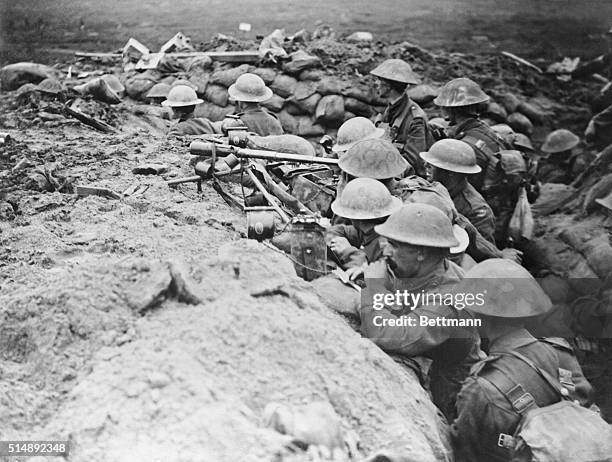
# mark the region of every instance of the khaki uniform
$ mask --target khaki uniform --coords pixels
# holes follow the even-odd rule
[[[495,243],[495,217],[492,210],[480,193],[465,179],[449,192],[457,211],[468,219],[477,229],[481,235],[491,243]]]
[[[425,176],[425,168],[424,161],[420,158],[419,153],[427,151],[433,142],[429,135],[426,113],[421,109],[419,105],[410,99],[405,92],[402,96],[395,101],[390,103],[378,121],[389,125],[389,132],[391,140],[398,148],[403,156],[410,164],[418,175]]]
[[[181,119],[173,126],[169,129],[168,136],[202,135],[205,134],[214,134],[215,131],[211,121],[206,118],[198,118],[191,116]]]
[[[366,263],[374,262],[382,257],[382,248],[380,244],[380,236],[373,230],[365,234],[352,225],[346,224],[336,224],[329,228],[327,232],[327,245],[331,239],[335,237],[342,237],[346,238],[352,247],[339,254],[336,254],[341,264],[343,269],[360,266]]]
[[[362,304],[360,312],[362,334],[370,339],[386,352],[406,357],[424,356],[433,360],[430,372],[431,390],[434,402],[449,419],[454,413],[454,402],[462,381],[468,374],[470,366],[479,360],[478,336],[474,328],[442,327],[420,326],[420,317],[456,319],[468,316],[465,311],[459,311],[449,305],[386,306],[382,309],[374,309],[374,295],[399,292],[420,293],[448,293],[454,284],[462,278],[464,273],[462,269],[448,260],[443,260],[434,271],[425,277],[418,279],[398,279],[383,259],[369,265],[365,271],[365,287],[362,291]],[[403,315],[413,320],[414,325],[400,326],[376,325],[385,320],[395,320]]]
[[[494,242],[482,235],[476,227],[462,214],[457,211],[454,223],[462,227],[468,234],[470,241],[465,253],[472,257],[477,263],[489,258],[503,258],[502,252],[496,247]],[[414,177],[408,177],[391,185],[390,190],[391,194],[401,199],[405,202],[415,188],[409,184],[413,182]],[[430,182],[421,178],[419,180],[421,187],[439,192],[439,194],[444,195],[448,192],[440,182]]]
[[[260,136],[281,135],[284,133],[282,126],[279,120],[273,115],[261,108],[253,108],[237,114],[242,122],[243,122],[250,132],[254,132]]]
[[[559,401],[558,394],[529,366],[520,359],[503,354],[514,350],[530,359],[539,367],[557,378],[563,368],[563,384],[570,392],[570,396],[584,405],[590,404],[591,386],[584,377],[569,345],[562,339],[537,340],[524,329],[518,329],[496,340],[490,344],[490,356],[473,367],[470,376],[465,382],[457,398],[457,410],[458,416],[451,426],[451,431],[457,462],[496,462],[509,461],[509,450],[498,445],[500,434],[513,435],[520,420],[520,415],[517,410],[525,400],[517,401],[525,392],[530,393],[538,406],[542,407]],[[522,390],[513,390],[510,384],[521,384]],[[569,376],[573,385],[565,384]]]

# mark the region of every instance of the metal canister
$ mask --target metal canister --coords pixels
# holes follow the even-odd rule
[[[255,239],[259,241],[272,238],[274,235],[275,228],[274,217],[274,208],[267,206],[258,206],[254,207],[245,207],[245,210],[247,218],[247,237],[250,239]]]
[[[293,237],[291,241],[291,254],[294,260],[294,265],[297,275],[308,281],[312,280],[327,274],[327,248],[325,240],[325,229],[319,224],[317,219],[311,216],[305,215],[299,215],[293,218],[290,230]]]

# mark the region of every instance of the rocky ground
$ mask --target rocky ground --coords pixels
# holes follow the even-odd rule
[[[408,460],[449,461],[448,429],[414,376],[361,337],[316,294],[312,285],[296,277],[289,259],[269,247],[245,239],[245,216],[226,204],[206,182],[200,195],[192,183],[169,189],[164,180],[194,174],[189,164],[188,142],[164,139],[167,121],[159,117],[159,109],[127,97],[118,106],[101,103],[88,96],[81,101],[81,109],[111,125],[117,131],[103,134],[67,116],[58,98],[22,89],[0,93],[0,131],[8,131],[13,139],[0,147],[0,392],[0,439],[71,438],[74,461],[317,460],[283,432],[283,425],[268,425],[271,402],[296,406],[314,402],[328,403],[339,418],[332,442],[355,461],[384,448],[400,451]],[[600,85],[592,81],[561,83],[498,55],[463,55],[431,52],[409,43],[357,45],[323,39],[309,42],[304,48],[321,59],[323,72],[362,86],[368,70],[387,56],[407,58],[433,90],[446,80],[466,73],[479,82],[504,106],[508,93],[537,109],[542,117],[532,116],[533,138],[539,142],[552,127],[565,126],[581,133],[590,115],[589,106]],[[61,77],[68,87],[86,80],[96,71],[113,72],[126,81],[116,64],[69,61],[56,65],[64,77],[71,65],[72,79]],[[569,223],[580,223],[579,204],[540,219],[540,237],[548,239]],[[609,353],[586,364],[593,366],[602,404],[609,393]],[[76,185],[106,187],[119,194],[119,198],[74,195]],[[136,175],[132,168],[151,161],[168,166],[163,175]],[[330,92],[339,101],[363,101],[343,87]],[[225,46],[249,47],[248,43],[205,43],[204,49]],[[215,65],[205,75],[232,67]],[[430,115],[438,115],[434,106],[423,103]],[[335,127],[319,125],[318,129],[333,134]],[[74,76],[81,72],[91,73],[78,82]],[[302,121],[316,115],[299,113]],[[364,111],[377,107],[369,100]],[[315,83],[312,92],[323,91]]]

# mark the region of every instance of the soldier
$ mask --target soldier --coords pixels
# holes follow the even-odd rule
[[[163,83],[157,83],[150,89],[146,96],[152,104],[161,104],[167,97],[171,89],[170,85]]]
[[[351,224],[338,224],[329,228],[327,234],[328,245],[338,258],[350,279],[354,280],[363,272],[363,268],[367,263],[375,261],[382,257],[382,251],[378,234],[374,230],[375,226],[384,222],[390,214],[397,210],[402,204],[401,200],[393,196],[383,184],[376,180],[369,178],[356,178],[348,183],[338,198],[332,203],[331,208],[335,214],[350,220]]]
[[[539,163],[537,175],[539,179],[542,183],[558,183],[569,184],[579,173],[581,167],[577,165],[578,155],[573,153],[573,149],[578,145],[580,141],[578,137],[570,131],[565,129],[559,129],[550,133],[547,137],[541,149],[546,155]]]
[[[341,182],[356,178],[374,178],[379,180],[388,188],[392,195],[399,197],[404,201],[413,191],[425,188],[434,189],[440,194],[448,196],[446,189],[439,183],[433,184],[422,178],[414,176],[404,178],[398,182],[397,178],[401,178],[409,165],[401,156],[396,148],[390,142],[379,139],[372,139],[358,142],[347,151],[341,158],[338,165],[343,172]],[[485,239],[468,219],[457,213],[456,221],[469,235],[471,241],[466,252],[477,262],[487,258],[501,258],[505,256],[515,259],[520,254],[506,255],[493,244]]]
[[[385,133],[382,128],[378,128],[367,118],[358,116],[350,119],[343,123],[338,130],[336,143],[331,148],[332,153],[334,153],[334,157],[338,158],[357,142],[368,139],[381,138]]]
[[[449,137],[463,141],[470,145],[475,151],[478,164],[481,168],[481,173],[470,176],[470,182],[484,197],[490,204],[490,199],[486,193],[486,187],[491,184],[498,184],[499,176],[495,168],[495,154],[500,151],[509,147],[490,127],[479,119],[480,114],[489,100],[489,96],[484,93],[478,84],[467,78],[457,78],[444,85],[439,94],[434,100],[435,104],[441,107],[445,116],[450,121]]]
[[[418,156],[419,152],[427,150],[433,141],[430,137],[426,114],[415,102],[411,100],[407,93],[409,86],[421,83],[418,76],[413,72],[409,64],[400,59],[388,59],[374,69],[370,73],[379,79],[380,97],[389,100],[388,105],[383,114],[377,115],[376,124],[383,123],[388,124],[390,137],[393,143],[397,145],[402,155],[411,165],[417,174],[424,174],[423,164]]]
[[[410,358],[423,355],[433,360],[430,371],[431,389],[434,402],[447,417],[453,416],[455,396],[472,363],[478,360],[478,340],[475,331],[464,318],[463,312],[456,310],[451,304],[425,303],[426,294],[445,294],[463,277],[463,270],[448,259],[449,249],[459,244],[452,231],[452,223],[445,214],[432,205],[412,203],[404,205],[390,216],[384,224],[375,226],[374,230],[388,241],[382,252],[385,258],[370,264],[365,271],[365,287],[362,293],[363,304],[360,309],[361,333],[387,352]],[[396,293],[404,294],[407,298],[410,294],[421,294],[422,298],[416,301],[406,298],[382,305],[380,301]],[[437,320],[434,327],[428,323],[424,326],[423,320]],[[448,327],[453,322],[458,324],[453,327]]]
[[[230,86],[228,90],[229,96],[236,101],[238,113],[237,115],[247,128],[250,131],[262,136],[279,135],[283,134],[283,129],[278,119],[264,109],[258,104],[271,98],[273,94],[272,90],[266,86],[264,82],[259,76],[249,73],[245,73],[238,78],[235,83]]]
[[[431,147],[429,151],[420,153],[421,158],[428,163],[431,169],[430,179],[442,183],[448,191],[458,212],[467,218],[478,230],[484,238],[495,244],[494,234],[495,230],[495,217],[491,209],[485,200],[468,181],[468,175],[478,174],[482,169],[477,165],[474,150],[466,143],[453,139],[439,140]]]
[[[473,462],[510,461],[510,450],[507,446],[519,423],[522,413],[534,406],[542,407],[559,401],[560,397],[526,362],[513,355],[518,353],[532,362],[538,367],[559,379],[568,394],[583,405],[588,405],[592,387],[585,378],[569,344],[561,339],[536,340],[524,327],[527,321],[538,315],[545,313],[552,307],[551,301],[530,274],[522,267],[506,260],[491,259],[477,265],[466,273],[465,277],[456,287],[457,293],[474,294],[485,291],[485,303],[480,306],[476,304],[466,308],[480,317],[483,323],[479,329],[482,339],[489,339],[489,357],[473,367],[469,378],[465,381],[457,399],[457,417],[450,428],[458,462]]]
[[[166,100],[162,102],[163,106],[172,108],[173,116],[179,120],[169,131],[168,136],[179,136],[192,135],[211,134],[216,133],[210,119],[193,117],[196,105],[200,104],[204,101],[198,98],[195,90],[185,85],[176,85],[169,92]]]

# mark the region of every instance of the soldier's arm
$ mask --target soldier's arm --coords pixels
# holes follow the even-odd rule
[[[384,308],[376,309],[382,302],[381,297],[385,292],[380,282],[366,279],[366,287],[362,292],[362,305],[360,309],[361,329],[362,335],[368,338],[385,351],[410,356],[422,355],[450,338],[453,328],[438,326],[421,326],[421,317],[433,318],[438,317],[455,317],[451,307],[437,307],[419,308],[418,312],[410,311],[405,314],[406,325],[402,326],[389,325],[390,321],[395,321],[401,318]]]
[[[469,219],[470,221],[482,236],[488,241],[494,243],[495,223],[495,217],[490,209],[485,206],[483,206],[474,210]]]
[[[349,242],[350,246],[342,249],[334,249],[334,253],[338,258],[344,269],[356,266],[362,266],[367,260],[365,252],[360,249],[361,245],[361,240],[356,228],[351,225],[338,224],[329,228],[326,235],[326,244],[330,247],[332,247],[332,240],[339,237],[344,238]]]
[[[470,242],[466,251],[476,262],[480,262],[489,258],[503,258],[502,252],[496,247],[494,243],[486,239],[470,221],[462,215],[458,213],[457,220],[457,224],[465,229],[470,239]]]

